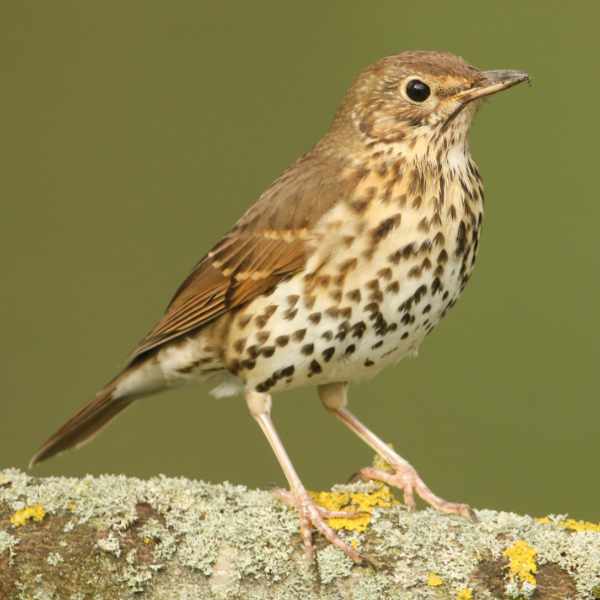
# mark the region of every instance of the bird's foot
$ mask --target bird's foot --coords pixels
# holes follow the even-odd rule
[[[450,502],[439,497],[431,491],[413,467],[405,463],[389,463],[391,471],[370,467],[363,468],[360,472],[360,477],[365,480],[374,480],[384,482],[391,486],[401,489],[403,494],[404,503],[410,511],[416,509],[415,494],[434,508],[443,513],[462,515],[472,521],[478,520],[473,510],[466,504]]]
[[[307,557],[313,560],[315,551],[312,539],[312,528],[316,529],[333,545],[341,550],[356,563],[362,563],[365,559],[354,549],[343,541],[325,521],[330,518],[350,518],[362,516],[364,513],[345,511],[331,511],[316,504],[305,489],[297,490],[286,490],[278,489],[273,492],[275,496],[289,506],[294,508],[298,511],[300,520],[300,531]]]

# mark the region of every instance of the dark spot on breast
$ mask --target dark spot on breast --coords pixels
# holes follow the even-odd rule
[[[339,269],[341,272],[345,273],[356,267],[358,262],[356,258],[352,258],[346,260],[340,264]]]
[[[401,339],[404,339],[408,338],[409,334],[408,332],[404,332],[401,336]]]
[[[287,345],[289,341],[289,336],[285,335],[281,335],[283,336],[278,336],[275,340],[275,344],[280,347],[283,347]]]
[[[366,361],[365,359],[364,365],[365,367],[369,367],[374,365],[375,364],[372,360],[368,359]]]
[[[382,346],[383,344],[383,340],[379,340],[379,341],[372,345],[371,349],[374,350]]]
[[[265,327],[268,321],[268,318],[264,316],[259,316],[255,318],[255,323],[258,329],[261,329]]]
[[[337,289],[330,293],[330,297],[336,302],[340,302],[342,298],[342,294],[341,290]]]
[[[270,336],[270,332],[261,331],[257,333],[256,337],[257,341],[261,344],[263,344],[267,341]]]
[[[349,328],[350,330],[350,321],[342,321],[338,326],[338,331],[348,331]]]
[[[392,271],[391,268],[387,267],[386,268],[380,269],[377,274],[381,278],[387,280],[391,279],[392,275]]]
[[[300,297],[299,295],[288,295],[287,299],[288,303],[292,309],[295,305],[296,305]]]
[[[242,353],[245,347],[246,343],[246,338],[239,338],[234,344],[234,350],[239,353]]]
[[[321,337],[324,339],[328,341],[331,341],[333,338],[333,332],[330,330],[328,330],[324,332]]]
[[[273,346],[267,346],[262,349],[262,354],[264,357],[269,358],[273,355],[275,351],[275,347]]]
[[[434,295],[438,292],[442,290],[443,286],[439,278],[436,277],[433,281],[431,287],[431,294]]]
[[[415,266],[414,266],[408,271],[407,276],[409,278],[417,278],[421,276],[421,267],[417,265]]]
[[[317,285],[318,285],[323,288],[327,288],[329,285],[331,281],[331,276],[327,275],[322,275],[318,277],[316,281]]]
[[[403,258],[407,259],[412,255],[414,254],[415,250],[415,244],[413,243],[409,243],[402,248],[402,254]]]
[[[303,298],[304,304],[307,310],[311,310],[312,309],[314,305],[316,300],[316,296],[306,296]]]
[[[396,201],[400,208],[404,208],[406,206],[407,202],[407,196],[406,194],[402,194],[396,198]]]
[[[427,287],[426,285],[422,285],[417,288],[417,289],[413,295],[413,299],[415,304],[419,303],[422,298],[427,292]]]
[[[458,257],[464,254],[467,243],[466,227],[464,221],[461,221],[459,225],[457,234],[455,255]]]
[[[433,239],[433,243],[436,245],[441,246],[445,243],[445,238],[444,234],[440,231],[435,235]]]
[[[304,338],[306,334],[307,329],[299,329],[292,334],[292,339],[297,342],[301,342]]]
[[[371,235],[374,242],[378,242],[382,240],[389,235],[390,232],[400,224],[401,220],[401,214],[397,213],[391,217],[387,218],[382,221],[372,230]]]
[[[402,258],[402,254],[401,250],[397,250],[397,251],[393,253],[388,256],[388,261],[396,265],[399,263]]]
[[[377,313],[376,317],[373,324],[375,335],[382,336],[386,334],[388,330],[388,326],[387,322],[381,313]]]
[[[340,316],[345,319],[349,319],[351,317],[352,313],[352,308],[350,307],[345,307],[341,309],[340,310]]]
[[[398,311],[400,312],[404,311],[408,311],[411,309],[413,302],[413,298],[411,297],[406,300],[398,307]]]
[[[308,318],[312,323],[316,325],[317,324],[321,321],[321,314],[320,312],[316,312],[309,315]]]
[[[346,295],[348,299],[354,302],[360,302],[361,298],[361,293],[359,289],[355,289],[347,293]]]
[[[255,360],[248,359],[240,362],[240,367],[245,370],[253,370],[256,365],[256,364]]]
[[[399,281],[395,281],[391,283],[386,287],[386,292],[394,293],[395,294],[399,292]]]
[[[374,312],[379,311],[379,306],[376,302],[372,302],[366,305],[365,305],[363,310],[366,312]]]
[[[379,290],[375,290],[377,291],[374,291],[368,295],[368,300],[379,303],[383,302],[383,293]]]
[[[322,372],[322,368],[320,364],[317,360],[313,359],[310,364],[309,367],[309,376],[313,374],[317,374]]]
[[[423,308],[422,313],[423,314],[429,313],[431,310],[431,304],[428,304]]]
[[[359,339],[363,336],[366,330],[366,325],[363,321],[359,321],[352,326],[353,334],[352,332],[352,337]]]
[[[256,391],[260,393],[264,393],[268,391],[272,386],[273,384],[270,378],[263,382],[259,383],[255,388]]]
[[[325,312],[326,315],[333,319],[338,318],[339,314],[339,309],[336,307],[329,307]]]
[[[353,344],[351,344],[346,348],[345,353],[346,355],[350,355],[354,353],[356,349],[356,346]]]
[[[416,210],[420,209],[420,208],[422,204],[422,198],[419,194],[413,198],[413,199],[411,203],[412,208]]]
[[[252,318],[252,315],[244,315],[239,318],[238,324],[241,329],[245,328],[248,324]]]
[[[329,362],[335,352],[335,347],[329,347],[322,352],[323,359],[327,362]]]
[[[347,274],[342,273],[334,278],[334,284],[335,286],[340,287],[343,285],[346,275]]]
[[[311,343],[307,344],[305,344],[301,349],[302,354],[307,355],[309,355],[313,353],[314,351],[314,345]]]
[[[259,353],[259,349],[258,345],[252,345],[247,348],[247,352],[250,357],[250,358],[254,359],[258,357]]]
[[[289,365],[291,366],[286,367],[281,370],[281,373],[282,377],[290,377],[294,374],[295,370],[295,369],[294,365]]]

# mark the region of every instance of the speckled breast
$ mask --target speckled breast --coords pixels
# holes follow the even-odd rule
[[[270,293],[257,298],[241,310],[232,321],[227,342],[226,361],[228,367],[258,391],[269,392],[303,385],[355,380],[371,376],[387,365],[415,352],[423,340],[456,301],[471,273],[476,255],[482,218],[483,192],[476,165],[466,156],[455,168],[436,169],[435,165],[407,167],[402,160],[377,168],[370,168],[351,198],[342,200],[317,223],[310,241],[310,255],[304,271],[281,283]]]

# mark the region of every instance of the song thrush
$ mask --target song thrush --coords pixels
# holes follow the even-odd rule
[[[405,503],[412,509],[415,494],[440,511],[470,516],[468,505],[447,502],[431,492],[412,466],[360,422],[346,407],[347,384],[367,377],[413,353],[457,299],[471,275],[477,253],[483,210],[483,187],[478,169],[471,157],[466,136],[481,99],[529,79],[524,71],[481,71],[449,53],[413,51],[381,59],[360,74],[347,93],[326,135],[276,180],[201,261],[177,291],[164,316],[138,346],[128,366],[52,436],[32,459],[32,465],[68,448],[82,445],[136,398],[195,380],[217,380],[214,396],[244,393],[250,412],[266,435],[291,487],[283,496],[299,510],[302,538],[309,554],[313,551],[310,528],[314,527],[357,562],[362,557],[336,535],[324,520],[331,515],[313,503],[298,476],[270,419],[271,394],[304,385],[316,385],[323,404],[392,466],[393,472],[367,468],[361,471],[362,478],[382,480],[403,490]]]

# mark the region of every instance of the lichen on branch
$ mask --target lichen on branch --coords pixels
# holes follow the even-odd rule
[[[364,511],[362,521],[338,519],[329,522],[346,541],[372,560],[372,564],[355,565],[343,554],[316,535],[317,557],[312,563],[304,558],[296,514],[268,492],[226,483],[216,485],[179,478],[157,477],[146,481],[120,476],[73,478],[33,478],[17,469],[0,470],[0,598],[20,600],[28,598],[63,599],[145,599],[214,598],[330,600],[406,599],[469,600],[527,597],[538,599],[590,599],[600,587],[600,525],[554,516],[539,518],[479,509],[479,524],[439,514],[429,509],[410,514],[387,488],[373,483],[355,483],[312,494],[314,498],[331,509]]]

